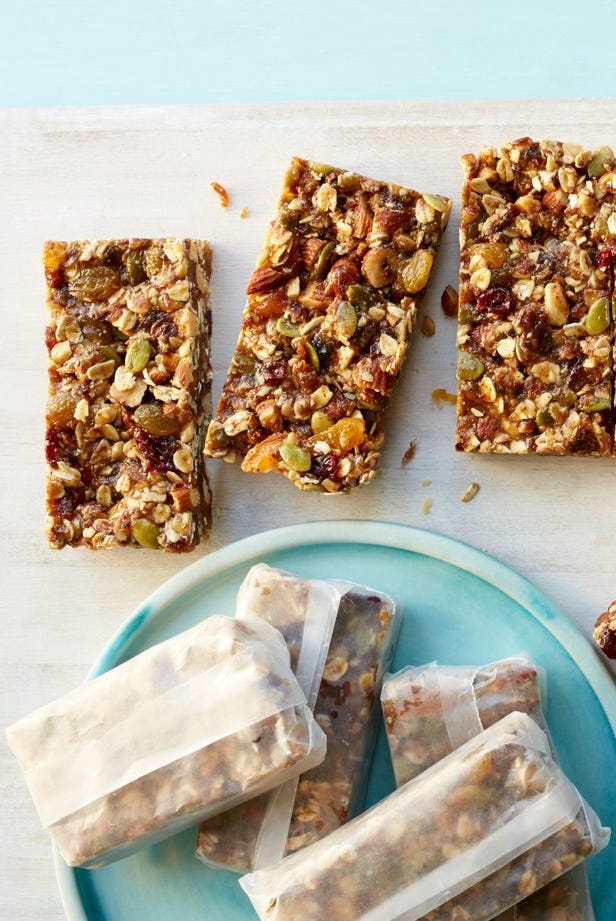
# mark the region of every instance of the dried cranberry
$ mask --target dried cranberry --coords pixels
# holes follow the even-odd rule
[[[263,377],[266,384],[273,385],[283,381],[287,372],[287,362],[282,359],[278,359],[264,362],[262,367],[263,371]]]
[[[61,453],[60,448],[60,441],[58,433],[54,427],[47,428],[45,443],[45,453],[48,463],[56,463],[60,458]]]
[[[498,317],[504,318],[511,310],[513,298],[511,293],[508,289],[499,287],[491,287],[477,297],[477,306],[482,313],[491,313]]]
[[[320,479],[330,479],[335,480],[337,475],[339,456],[333,452],[315,457],[312,464],[312,473]]]
[[[135,441],[150,471],[164,471],[172,469],[173,465],[173,457],[178,445],[177,439],[171,436],[165,436],[149,435],[141,429],[137,428],[134,435]]]
[[[156,310],[152,310],[147,313],[144,322],[145,325],[150,327],[150,335],[159,338],[176,336],[178,331],[172,316],[164,311]]]
[[[616,265],[616,242],[610,242],[603,249],[599,251],[596,258],[597,266],[604,269]]]

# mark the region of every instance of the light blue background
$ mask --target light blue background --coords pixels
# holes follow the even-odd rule
[[[0,105],[13,106],[319,100],[601,97],[614,95],[616,15],[616,0],[512,0],[370,0],[286,0],[164,0],[0,0]]]

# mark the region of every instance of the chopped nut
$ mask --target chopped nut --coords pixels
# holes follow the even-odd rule
[[[72,352],[70,342],[65,340],[57,342],[52,348],[50,352],[50,357],[55,364],[62,365],[71,358]]]
[[[219,197],[221,207],[226,209],[229,205],[230,201],[230,197],[225,187],[223,187],[219,182],[214,181],[210,183],[211,187]]]
[[[616,601],[611,602],[606,611],[599,616],[595,624],[593,632],[593,636],[597,644],[607,657],[612,659],[616,659]]]
[[[429,315],[425,315],[422,322],[421,330],[423,335],[427,337],[433,337],[436,331],[436,326],[434,321]]]
[[[412,461],[415,455],[417,445],[415,440],[411,440],[407,449],[402,458],[401,466],[406,466]]]
[[[441,296],[441,305],[444,313],[450,317],[456,317],[458,313],[459,296],[457,291],[453,286],[448,285],[443,292]]]

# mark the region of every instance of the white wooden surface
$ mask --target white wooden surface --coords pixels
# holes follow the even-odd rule
[[[189,557],[135,552],[47,551],[43,537],[44,499],[43,423],[46,377],[42,332],[45,320],[40,251],[44,238],[174,235],[208,237],[214,246],[214,398],[218,397],[237,331],[246,281],[261,243],[289,156],[296,153],[458,199],[460,183],[459,154],[527,134],[616,147],[616,101],[390,104],[17,111],[0,112],[0,386],[3,393],[0,448],[2,493],[1,552],[0,726],[80,683],[106,639],[147,593],[194,559],[234,540],[274,526],[322,518],[371,518],[402,522],[443,532],[490,552],[535,581],[589,633],[595,616],[616,596],[614,513],[616,460],[461,456],[453,451],[454,407],[436,407],[430,395],[438,386],[454,391],[455,322],[442,314],[439,301],[445,284],[456,283],[458,207],[454,211],[423,308],[436,320],[437,334],[429,340],[418,333],[390,412],[388,439],[379,474],[371,486],[342,498],[301,493],[281,476],[249,476],[222,462],[209,463],[216,510],[212,539]],[[55,885],[49,847],[5,743],[0,736],[0,917],[22,921],[60,921],[63,915]],[[223,212],[209,181],[223,182],[231,194],[231,207]],[[471,504],[461,504],[461,495],[472,480],[480,482],[481,491]],[[404,470],[399,462],[411,438],[417,441],[416,459]],[[421,511],[425,498],[434,500],[429,516]],[[244,204],[250,211],[246,221],[238,216]]]

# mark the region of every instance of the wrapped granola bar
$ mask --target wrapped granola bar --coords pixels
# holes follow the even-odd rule
[[[237,615],[262,616],[281,630],[291,650],[291,661],[298,659],[297,675],[299,683],[303,650],[298,657],[293,653],[297,644],[298,620],[294,612],[310,611],[309,599],[324,586],[338,593],[337,617],[320,687],[312,688],[316,699],[315,718],[327,735],[328,746],[325,761],[295,782],[202,823],[197,840],[197,856],[206,863],[245,871],[267,865],[323,837],[355,815],[363,806],[367,776],[375,742],[379,716],[378,697],[382,676],[393,656],[399,620],[395,614],[395,607],[389,596],[349,583],[331,583],[300,579],[259,565],[251,570],[239,593]],[[315,698],[307,691],[309,703]]]
[[[408,667],[385,678],[381,698],[392,762],[397,786],[407,782],[509,713],[519,711],[527,713],[540,723],[544,724],[538,667],[527,657],[517,656],[479,668],[440,666],[434,663],[416,668]]]
[[[513,712],[356,819],[300,853],[239,880],[263,921],[383,921],[428,919],[432,921],[488,921],[605,846],[610,834],[552,758],[547,736],[528,715]]]
[[[40,818],[70,866],[101,866],[170,836],[211,815],[280,784],[323,759],[326,742],[289,667],[289,653],[280,634],[262,620],[240,621],[215,615],[199,625],[152,648],[19,721],[7,730],[8,741],[22,768]]]
[[[440,666],[434,663],[417,668],[409,667],[385,678],[381,697],[389,745],[397,787],[407,782],[510,712],[521,711],[528,713],[540,725],[545,726],[540,689],[541,670],[527,656],[518,656],[478,668]],[[561,921],[594,921],[585,870],[581,866],[578,871],[553,882],[500,917],[498,921],[540,921],[551,918],[548,909]]]

